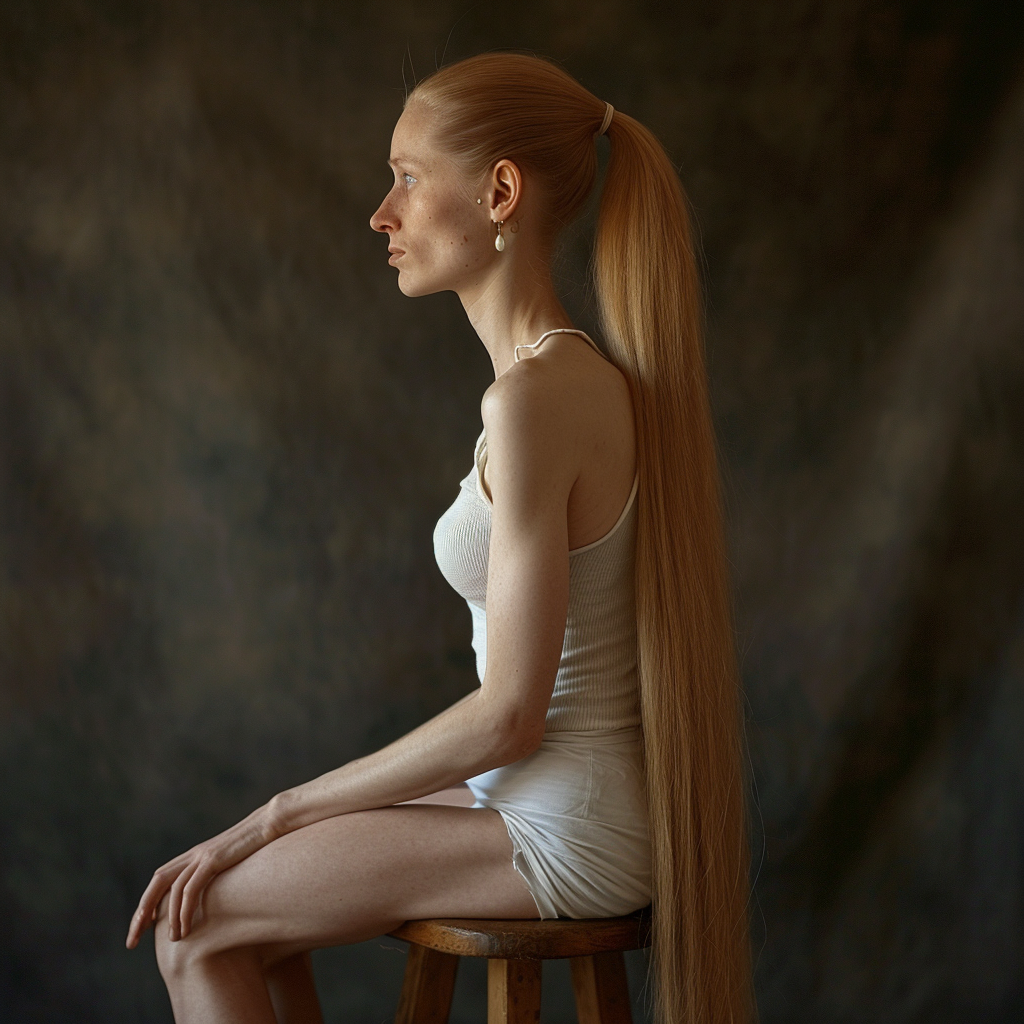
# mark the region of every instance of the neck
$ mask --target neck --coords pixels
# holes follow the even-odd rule
[[[549,260],[511,258],[506,261],[479,289],[458,292],[468,317],[490,356],[496,379],[514,363],[515,346],[535,343],[544,332],[559,328],[571,328],[573,324],[556,293],[550,275]],[[510,255],[508,248],[501,257]]]

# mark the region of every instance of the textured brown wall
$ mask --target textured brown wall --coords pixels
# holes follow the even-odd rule
[[[667,145],[690,191],[706,247],[713,385],[725,468],[755,796],[755,923],[761,1015],[769,1022],[1006,1022],[1024,1019],[1024,754],[1024,472],[1024,91],[1021,16],[1006,3],[699,3],[630,5],[621,0],[512,5],[8,0],[0,9],[0,1021],[170,1020],[150,946],[122,949],[129,913],[154,866],[240,817],[271,794],[395,737],[472,687],[468,613],[434,568],[429,534],[468,466],[490,367],[453,294],[406,300],[368,219],[391,183],[385,161],[406,78],[480,49],[524,47],[558,58],[600,96],[647,123]],[[384,1020],[394,1008],[402,956],[370,942],[316,959],[329,1020]],[[568,238],[558,272],[577,324],[594,329],[586,292],[587,224]],[[468,971],[453,1020],[479,1019],[482,976]],[[571,1020],[565,976],[554,972],[544,1019]]]

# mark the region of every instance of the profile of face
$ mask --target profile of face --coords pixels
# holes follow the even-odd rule
[[[373,230],[389,234],[391,256],[389,262],[399,269],[399,289],[407,296],[420,296],[446,290],[469,291],[484,281],[500,255],[493,244],[496,232],[490,205],[494,187],[485,179],[474,192],[472,183],[467,183],[458,167],[432,143],[432,114],[423,104],[413,101],[406,106],[394,129],[389,163],[394,173],[394,184],[369,222]]]

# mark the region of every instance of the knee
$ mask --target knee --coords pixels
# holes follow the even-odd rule
[[[170,984],[186,975],[195,960],[198,944],[194,941],[195,933],[183,940],[172,941],[169,934],[168,913],[168,898],[166,894],[159,904],[154,927],[154,942],[157,962],[159,970],[166,983]]]
[[[185,978],[217,953],[210,944],[210,928],[194,928],[186,937],[175,940],[170,939],[167,906],[169,897],[165,896],[160,902],[154,928],[154,938],[156,955],[159,971],[168,985]]]
[[[240,947],[225,941],[226,937],[213,919],[206,919],[202,912],[197,914],[192,931],[182,939],[170,940],[167,909],[168,899],[166,895],[159,905],[154,929],[155,951],[160,974],[169,988],[200,972],[217,971],[226,960],[253,962],[258,970],[264,970],[263,956],[258,948]]]

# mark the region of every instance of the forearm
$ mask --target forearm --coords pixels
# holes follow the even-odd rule
[[[536,736],[488,705],[479,688],[414,730],[375,753],[353,761],[274,797],[268,806],[276,830],[282,834],[334,815],[397,804],[451,786],[475,775],[523,757],[536,747]]]

